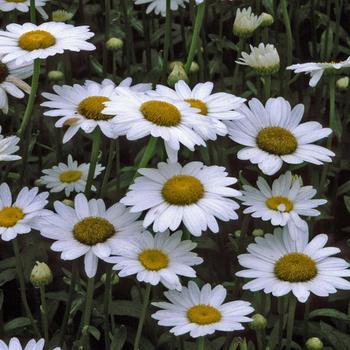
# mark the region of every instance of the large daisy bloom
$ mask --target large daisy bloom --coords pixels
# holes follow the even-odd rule
[[[257,183],[258,189],[248,185],[244,185],[241,198],[243,205],[248,206],[242,213],[249,214],[256,218],[260,218],[264,221],[270,221],[273,226],[283,226],[287,225],[292,238],[297,240],[299,231],[308,233],[308,226],[306,222],[299,217],[302,216],[316,216],[321,215],[319,211],[315,209],[317,206],[325,204],[328,201],[324,199],[312,199],[318,191],[311,186],[302,186],[301,180],[297,177],[293,177],[290,171],[274,180],[271,188],[264,178],[259,177]]]
[[[308,84],[312,87],[315,87],[318,83],[322,76],[325,70],[338,70],[342,68],[350,67],[350,56],[346,60],[338,62],[322,62],[316,63],[318,62],[312,62],[300,64],[295,64],[287,67],[288,70],[292,70],[296,73],[302,73],[309,74],[311,78]]]
[[[158,324],[162,326],[171,327],[170,332],[177,336],[188,333],[194,338],[212,334],[216,331],[230,332],[244,329],[242,323],[251,321],[252,319],[246,316],[254,311],[249,302],[238,300],[224,303],[227,293],[226,289],[221,284],[213,288],[209,284],[205,284],[201,289],[191,280],[186,288],[184,286],[180,292],[175,290],[164,292],[165,296],[170,302],[154,302],[153,305],[162,309],[153,314],[152,318],[158,320]]]
[[[331,256],[339,253],[341,249],[334,247],[324,247],[329,237],[325,234],[316,235],[309,243],[307,234],[302,235],[298,240],[293,240],[290,235],[287,228],[284,229],[276,228],[273,234],[267,234],[263,237],[256,237],[255,243],[249,244],[247,249],[248,253],[244,254],[238,256],[239,264],[246,269],[235,273],[238,277],[250,278],[254,279],[244,285],[243,289],[255,292],[263,289],[265,293],[272,293],[273,296],[279,297],[292,292],[300,302],[306,302],[311,293],[322,297],[326,297],[330,294],[334,293],[339,289],[350,290],[350,282],[342,278],[350,276],[349,264],[345,260]]]
[[[5,183],[0,184],[0,233],[2,240],[9,241],[15,238],[19,234],[24,234],[28,233],[33,229],[37,229],[38,225],[38,219],[39,219],[48,215],[49,211],[44,209],[47,203],[48,192],[45,192],[38,194],[38,188],[36,187],[29,190],[27,187],[22,188],[15,201],[13,201],[11,192],[9,186]]]
[[[29,11],[30,5],[30,0],[0,0],[0,11],[7,12],[9,12],[15,10],[25,13]],[[35,0],[35,6],[37,10],[46,21],[48,17],[47,13],[43,10],[43,8],[49,0]]]
[[[89,278],[95,276],[98,264],[98,258],[105,259],[127,239],[134,234],[142,232],[142,225],[141,221],[136,221],[139,215],[130,213],[123,204],[117,203],[107,209],[102,199],[92,199],[88,201],[84,194],[80,193],[75,197],[74,204],[74,209],[57,200],[54,204],[55,212],[41,220],[40,225],[40,231],[43,236],[56,241],[51,246],[52,251],[61,252],[61,259],[66,260],[74,260],[84,255],[85,272]]]
[[[243,149],[238,152],[237,157],[242,160],[250,160],[252,164],[257,164],[262,172],[268,175],[272,175],[279,171],[282,166],[283,162],[291,164],[299,164],[305,161],[313,164],[320,165],[324,162],[331,162],[331,158],[336,154],[326,148],[312,143],[324,138],[331,134],[332,130],[328,128],[322,128],[321,124],[313,121],[300,124],[304,111],[304,105],[298,104],[292,110],[288,101],[281,97],[268,99],[265,106],[257,99],[253,98],[249,103],[249,108],[244,104],[239,111],[246,117],[240,120],[229,122],[229,135],[232,140],[245,146]]]
[[[0,162],[3,161],[12,161],[21,159],[21,156],[13,154],[19,150],[19,148],[18,144],[20,140],[17,136],[13,136],[5,137],[1,134],[1,125],[0,128]]]
[[[90,164],[88,163],[83,163],[79,165],[77,161],[74,161],[71,155],[68,155],[67,164],[63,163],[60,163],[50,169],[45,169],[41,171],[45,174],[40,179],[40,183],[46,186],[50,191],[54,193],[64,191],[67,198],[71,192],[84,192],[85,190]],[[97,163],[95,171],[94,180],[104,169],[104,167]],[[96,187],[92,186],[92,191],[96,191]]]
[[[81,26],[75,27],[72,25],[59,22],[47,22],[39,25],[28,23],[22,25],[13,23],[6,26],[6,30],[0,30],[0,51],[4,56],[2,61],[6,63],[15,60],[18,65],[26,62],[31,62],[38,58],[43,59],[58,54],[62,54],[65,50],[77,52],[83,50],[91,51],[96,49],[94,45],[86,41],[95,35],[89,31],[89,26]]]
[[[148,4],[146,11],[147,15],[153,11],[157,15],[161,14],[161,16],[165,17],[166,15],[166,1],[162,0],[134,0],[135,4],[138,5]],[[183,7],[185,6],[185,2],[188,2],[188,0],[170,0],[170,10],[172,11],[176,11],[179,7]]]
[[[14,337],[12,338],[11,338],[8,345],[4,342],[5,341],[0,340],[0,350],[43,350],[45,345],[45,340],[41,339],[37,341],[35,339],[31,339],[23,348],[18,338]],[[61,350],[61,348],[57,347],[52,350]]]
[[[233,30],[234,34],[240,37],[246,38],[251,36],[254,32],[260,25],[262,22],[263,18],[260,16],[256,16],[252,11],[251,7],[247,7],[249,8],[243,8],[242,10],[238,8],[236,12],[236,15],[235,20],[233,26]]]
[[[216,233],[220,230],[216,219],[227,221],[239,218],[235,211],[239,206],[231,197],[241,196],[240,192],[230,187],[238,181],[235,177],[229,177],[224,167],[214,166],[206,166],[201,162],[191,162],[182,167],[179,163],[166,163],[162,162],[157,164],[157,169],[139,169],[140,176],[136,178],[135,183],[131,185],[129,190],[121,202],[130,207],[130,212],[141,212],[147,210],[143,224],[145,228],[153,223],[153,231],[162,232],[169,228],[172,232],[177,229],[182,222],[194,236],[200,236],[203,231],[208,229]]]

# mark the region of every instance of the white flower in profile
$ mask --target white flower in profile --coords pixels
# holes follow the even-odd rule
[[[259,16],[256,16],[252,11],[251,7],[247,7],[249,8],[243,8],[242,10],[238,8],[236,12],[236,15],[233,26],[233,30],[234,34],[240,37],[245,38],[250,37],[254,32],[260,25],[261,24],[263,19]]]
[[[311,62],[299,64],[295,64],[287,67],[286,69],[295,71],[293,73],[302,73],[309,74],[311,78],[308,84],[312,87],[315,87],[320,80],[323,74],[327,70],[338,70],[344,68],[350,67],[350,56],[346,60],[337,62],[336,61],[326,62]]]
[[[331,256],[339,253],[341,249],[334,247],[324,247],[329,237],[325,234],[318,234],[309,243],[307,234],[305,233],[296,240],[292,239],[286,226],[283,231],[279,228],[274,229],[274,234],[267,234],[263,237],[256,237],[255,243],[249,244],[247,249],[248,253],[244,254],[238,256],[239,264],[246,269],[236,273],[236,276],[253,279],[244,285],[242,289],[254,292],[262,290],[266,293],[272,293],[273,296],[280,297],[292,292],[299,301],[303,303],[307,301],[311,293],[322,297],[326,297],[331,294],[336,293],[338,289],[350,290],[350,282],[342,277],[350,277],[350,273],[349,264],[343,259]]]
[[[172,327],[169,332],[177,336],[188,333],[194,338],[212,334],[216,331],[230,332],[240,330],[245,330],[241,323],[253,321],[247,316],[254,311],[250,303],[245,301],[239,300],[224,303],[227,293],[226,289],[221,284],[213,288],[209,284],[205,284],[200,290],[194,281],[190,281],[187,287],[183,287],[181,291],[172,290],[163,293],[170,302],[153,302],[152,305],[162,309],[152,314],[152,318],[157,319],[160,326]]]
[[[331,158],[336,154],[326,148],[312,143],[320,140],[331,134],[332,130],[328,128],[323,128],[320,123],[313,121],[302,123],[300,124],[304,111],[304,105],[298,104],[292,110],[288,101],[281,97],[268,99],[264,106],[258,99],[254,98],[248,102],[249,108],[245,105],[240,108],[240,112],[246,117],[236,121],[227,122],[229,132],[229,136],[233,141],[246,146],[238,152],[237,157],[242,160],[250,160],[252,164],[257,164],[262,172],[268,175],[272,175],[279,171],[284,161],[289,164],[300,164],[305,161],[317,165],[321,165],[325,162],[331,162]]]
[[[0,350],[43,350],[45,345],[45,340],[41,339],[37,341],[34,339],[29,340],[25,347],[23,348],[18,338],[14,337],[12,338],[11,338],[8,345],[2,340],[0,340]],[[52,350],[61,350],[61,348],[60,347],[56,347]]]
[[[164,0],[134,0],[135,4],[138,5],[148,4],[146,11],[147,15],[153,11],[157,15],[161,14],[161,16],[165,17],[166,13],[166,1]],[[188,2],[188,0],[170,0],[170,10],[172,11],[176,11],[180,7],[184,7],[186,2]]]
[[[7,12],[9,12],[15,10],[25,13],[29,12],[30,4],[30,0],[0,0],[0,11]],[[49,0],[35,0],[35,6],[38,12],[40,13],[44,20],[48,20],[48,16],[47,14],[44,10],[43,8]]]
[[[21,159],[21,156],[13,154],[19,150],[19,148],[18,144],[20,140],[17,136],[13,136],[5,137],[1,135],[1,131],[2,127],[0,125],[0,162],[3,161],[12,161]]]

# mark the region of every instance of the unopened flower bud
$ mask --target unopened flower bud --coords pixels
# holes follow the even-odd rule
[[[45,286],[52,282],[53,278],[53,276],[51,270],[47,264],[43,262],[36,262],[36,263],[33,268],[30,275],[30,280],[34,287],[38,288],[42,286]]]
[[[261,22],[261,27],[266,27],[270,26],[274,23],[274,19],[273,16],[267,13],[263,12],[260,16]]]
[[[303,180],[301,176],[297,175],[293,175],[292,177],[292,181],[293,183],[297,181],[299,182],[300,186],[303,186]]]
[[[249,327],[254,330],[261,330],[265,329],[267,325],[267,321],[265,317],[263,315],[259,314],[255,314],[252,316],[252,320],[249,324]]]
[[[108,40],[107,39],[106,45],[107,49],[111,51],[116,51],[122,48],[124,44],[122,39],[114,37],[113,37]]]
[[[70,207],[74,208],[74,201],[69,199],[65,199],[61,202],[64,202],[62,203]]]
[[[173,61],[169,63],[168,68],[169,73],[177,66],[179,66],[183,68],[184,68],[184,64],[180,61]]]
[[[57,10],[52,12],[52,20],[56,22],[65,22],[71,20],[73,17],[73,13],[69,12],[65,10]]]
[[[260,237],[264,235],[264,231],[261,229],[254,229],[252,233],[253,236],[256,237]]]
[[[198,63],[197,63],[194,61],[192,61],[189,71],[189,73],[194,74],[198,72],[199,71],[199,67]]]
[[[171,72],[168,77],[167,82],[169,86],[174,87],[174,86],[178,81],[182,80],[186,82],[187,84],[189,81],[189,79],[183,67],[184,66],[176,65],[175,66]]]
[[[306,345],[307,350],[322,350],[324,346],[322,341],[320,339],[316,337],[313,337],[308,339],[305,345]]]
[[[51,70],[48,74],[48,79],[52,81],[60,81],[64,79],[64,73],[60,71],[56,70],[52,71]]]
[[[112,270],[111,279],[111,284],[114,285],[118,284],[119,282],[119,276],[113,271]],[[100,279],[100,280],[104,285],[106,282],[106,273],[102,274],[102,275]]]
[[[242,233],[242,231],[240,230],[235,230],[234,233],[235,238],[240,238],[240,237]]]
[[[349,86],[349,79],[350,81],[349,77],[341,77],[343,78],[339,78],[336,82],[336,85],[339,90],[344,90],[348,88]]]

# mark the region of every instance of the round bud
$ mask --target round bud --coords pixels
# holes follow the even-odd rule
[[[339,78],[336,82],[336,85],[339,90],[346,90],[349,86],[349,79],[350,81],[349,77],[341,77],[343,78]]]
[[[313,337],[308,339],[305,345],[306,345],[307,350],[322,350],[324,346],[322,341],[320,339],[316,337]]]
[[[52,12],[52,20],[56,22],[65,22],[71,20],[73,17],[73,13],[69,12],[65,10],[57,10]]]
[[[256,237],[260,237],[264,235],[264,231],[261,229],[254,229],[252,233],[253,236]]]
[[[184,64],[180,61],[173,61],[169,63],[168,68],[169,73],[177,66],[179,66],[183,68],[184,68]]]
[[[187,84],[189,81],[189,79],[182,65],[175,65],[175,66],[171,72],[168,77],[167,82],[169,86],[174,87],[174,86],[178,81],[182,80],[186,82]]]
[[[116,51],[122,48],[124,44],[122,39],[114,37],[113,37],[108,40],[107,39],[106,45],[107,49],[111,51]]]
[[[43,262],[36,262],[36,263],[33,268],[30,275],[30,280],[34,287],[38,288],[42,286],[45,286],[52,282],[53,278],[53,276],[51,270],[47,264]]]
[[[274,23],[274,19],[273,16],[267,13],[263,12],[260,16],[261,22],[260,26],[262,27],[266,27],[270,26]]]
[[[69,199],[65,199],[61,202],[64,204],[72,208],[74,208],[74,201]]]
[[[198,63],[197,63],[194,61],[192,61],[189,71],[189,73],[194,74],[198,72],[199,71],[199,67]]]
[[[56,70],[54,71],[50,71],[48,74],[48,79],[51,81],[60,81],[64,79],[64,73],[60,71]]]
[[[235,238],[240,238],[240,237],[242,233],[242,231],[240,230],[235,230],[234,233]]]
[[[263,315],[259,314],[255,314],[252,316],[252,320],[249,324],[249,327],[253,330],[261,330],[265,329],[267,325],[267,321],[265,317]]]
[[[111,284],[114,285],[118,284],[119,282],[119,276],[113,271],[112,270],[111,279]],[[102,275],[100,279],[100,280],[104,285],[106,282],[106,273],[102,274]]]

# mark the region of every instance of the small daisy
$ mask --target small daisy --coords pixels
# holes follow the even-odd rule
[[[130,213],[123,204],[117,203],[106,210],[105,204],[102,199],[92,199],[88,201],[84,194],[80,193],[75,198],[74,205],[74,209],[58,201],[54,202],[55,213],[45,217],[40,223],[40,231],[43,236],[56,241],[50,246],[53,251],[61,252],[61,259],[66,260],[74,260],[84,255],[85,272],[89,278],[95,276],[98,264],[98,258],[103,260],[110,256],[114,249],[118,249],[120,245],[133,235],[142,232],[142,225],[141,221],[136,221],[139,215]]]
[[[135,4],[138,5],[148,4],[146,11],[147,14],[152,13],[150,12],[154,11],[156,15],[162,14],[160,15],[164,17],[166,16],[166,1],[164,0],[134,0]],[[178,10],[179,7],[183,7],[185,6],[185,2],[188,2],[188,0],[170,0],[170,11],[174,11]]]
[[[1,134],[1,125],[0,127],[0,162],[3,161],[12,161],[21,159],[21,156],[12,154],[19,150],[19,148],[18,144],[20,140],[17,136],[13,136],[5,137]]]
[[[60,192],[64,190],[67,197],[69,196],[71,192],[84,192],[88,175],[90,163],[83,163],[79,165],[77,161],[74,161],[70,154],[68,157],[68,164],[60,163],[56,166],[50,169],[46,169],[42,171],[45,175],[40,178],[40,182],[48,188],[52,192]],[[104,167],[97,163],[95,172],[94,177],[95,179],[104,169]],[[95,186],[92,186],[92,190],[96,191]]]
[[[182,287],[178,275],[189,277],[196,277],[196,271],[190,266],[201,264],[204,260],[191,251],[198,245],[189,240],[181,241],[182,232],[178,231],[171,235],[167,231],[162,233],[158,233],[154,236],[147,231],[143,233],[136,235],[116,251],[117,256],[108,258],[108,262],[116,264],[113,269],[119,271],[119,276],[122,277],[137,274],[137,280],[155,285],[161,283],[167,288],[181,290]]]
[[[66,50],[77,52],[83,50],[91,51],[96,49],[94,45],[85,41],[93,37],[94,33],[90,32],[88,26],[81,26],[75,27],[72,25],[59,22],[48,22],[37,25],[30,23],[26,23],[22,25],[13,23],[6,26],[6,31],[0,30],[0,51],[4,56],[2,61],[6,63],[15,60],[18,65],[26,62],[31,62],[38,58],[43,59],[57,54],[61,54]]]
[[[301,235],[300,239],[296,240],[291,239],[288,229],[284,228],[283,233],[280,228],[276,228],[273,235],[268,233],[263,237],[256,237],[255,243],[249,244],[247,250],[249,254],[243,254],[238,256],[239,264],[243,267],[248,269],[237,272],[236,276],[247,278],[253,278],[253,280],[244,285],[243,289],[255,292],[263,289],[265,293],[272,293],[273,296],[278,297],[285,295],[291,291],[300,302],[306,302],[311,293],[326,298],[329,294],[336,293],[337,289],[350,290],[350,282],[342,278],[350,276],[349,264],[343,259],[331,256],[340,252],[340,249],[335,247],[324,247],[329,237],[325,234],[320,234],[316,236],[309,242],[306,234]]]
[[[45,341],[44,339],[40,339],[39,341],[34,340],[36,339],[32,339],[26,344],[27,345],[23,348],[18,338],[14,337],[12,339],[11,337],[9,344],[7,345],[4,341],[0,340],[0,350],[43,350],[45,345]],[[54,350],[61,350],[60,346],[53,349]]]
[[[233,30],[234,34],[240,37],[246,38],[251,36],[254,32],[260,25],[262,22],[263,18],[260,16],[256,16],[252,11],[251,7],[246,8],[248,9],[244,8],[242,10],[238,8],[236,12],[236,15],[235,20],[233,26]]]
[[[298,104],[292,110],[288,101],[281,97],[268,99],[265,106],[257,99],[253,98],[249,103],[249,108],[243,105],[239,111],[246,117],[241,120],[228,122],[230,138],[234,141],[245,146],[243,149],[238,152],[237,157],[242,160],[250,160],[252,164],[257,164],[262,172],[268,175],[272,175],[279,171],[282,166],[283,162],[291,164],[300,164],[305,161],[313,164],[320,165],[324,162],[331,162],[331,158],[336,154],[326,148],[311,143],[324,138],[331,134],[332,130],[328,128],[324,128],[317,122],[307,122],[300,124],[304,111],[304,105]]]
[[[350,56],[345,61],[335,62],[336,61],[328,62],[319,62],[321,63],[312,62],[300,64],[295,64],[287,67],[288,70],[292,70],[296,73],[302,73],[309,74],[311,78],[308,84],[312,87],[315,87],[317,85],[323,74],[327,70],[338,70],[342,68],[350,67]]]
[[[210,284],[205,284],[200,290],[194,281],[190,281],[187,287],[183,287],[181,291],[170,291],[164,292],[165,297],[171,302],[154,302],[153,305],[162,309],[153,314],[152,318],[157,319],[160,326],[172,327],[169,332],[177,336],[188,333],[189,332],[191,337],[195,338],[212,334],[216,331],[230,332],[244,329],[241,323],[253,321],[247,316],[254,311],[249,302],[238,300],[224,303],[227,293],[226,289],[221,284],[212,289]]]
[[[30,5],[30,0],[0,0],[0,11],[7,12],[9,12],[15,10],[25,13],[29,11]],[[46,21],[48,17],[47,13],[43,10],[43,8],[49,0],[35,0],[35,6],[37,10]]]
[[[131,185],[129,191],[121,202],[131,207],[130,212],[141,212],[148,209],[143,222],[144,227],[148,227],[152,222],[154,232],[162,232],[169,228],[172,232],[177,229],[182,222],[194,236],[200,236],[202,232],[208,228],[213,232],[217,233],[219,228],[216,218],[225,221],[233,220],[238,218],[235,211],[240,206],[229,197],[236,197],[242,194],[229,186],[237,182],[237,178],[229,177],[224,167],[214,166],[206,166],[201,162],[191,162],[183,167],[178,163],[168,163],[160,162],[156,169],[139,169],[140,176],[136,178],[135,183]]]
[[[26,186],[19,193],[15,202],[13,202],[11,192],[9,186],[5,183],[0,184],[0,233],[2,240],[9,241],[15,238],[19,234],[24,234],[28,233],[33,229],[37,229],[38,225],[38,219],[46,216],[50,211],[43,209],[47,205],[48,192],[45,192],[38,194],[38,188],[36,187],[29,190]]]

